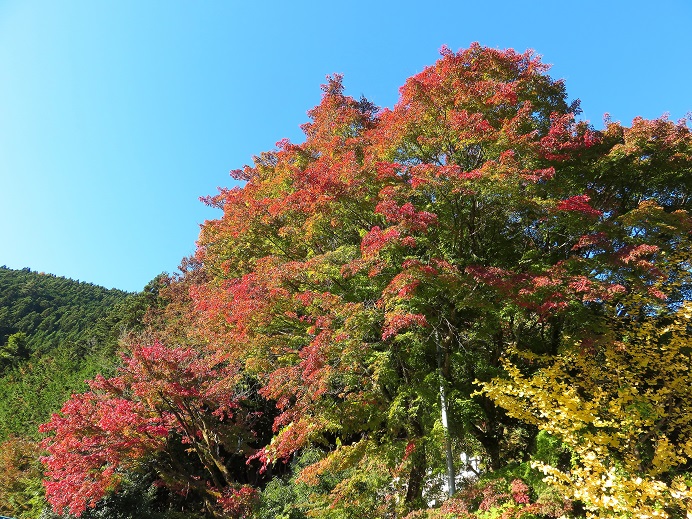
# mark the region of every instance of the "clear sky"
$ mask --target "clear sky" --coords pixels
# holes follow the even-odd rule
[[[455,51],[475,41],[495,48],[533,49],[552,65],[551,76],[565,79],[570,97],[582,99],[583,117],[601,128],[604,111],[628,126],[635,115],[653,118],[668,112],[673,120],[692,112],[692,2],[685,0],[522,1],[307,1],[47,0],[0,0],[0,265],[42,271],[135,292],[162,271],[174,272],[183,257],[193,253],[200,223],[219,214],[198,201],[200,196],[216,193],[217,186],[233,185],[227,171],[241,167],[285,137],[300,143],[307,110],[318,103],[326,74],[343,73],[347,95],[368,97],[380,106],[392,106],[405,79],[434,62],[443,43]]]

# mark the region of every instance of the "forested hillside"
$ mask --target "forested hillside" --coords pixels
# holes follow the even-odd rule
[[[14,270],[3,267],[0,271],[0,440],[10,435],[35,436],[38,425],[54,412],[71,393],[86,388],[84,381],[99,372],[107,372],[114,363],[118,335],[134,324],[133,316],[128,314],[127,301],[130,294],[117,290],[108,290],[92,284],[36,272],[29,269]]]
[[[103,340],[111,334],[100,322],[116,304],[122,302],[128,294],[118,290],[109,290],[90,284],[48,274],[33,272],[29,269],[17,270],[0,267],[0,342],[6,355],[12,355],[6,348],[10,334],[22,333],[27,337],[23,340],[26,353],[40,351],[45,352],[55,348],[62,343],[74,343],[83,342],[88,336],[97,337]]]

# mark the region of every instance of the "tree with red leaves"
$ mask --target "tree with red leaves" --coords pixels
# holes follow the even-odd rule
[[[224,216],[203,226],[197,258],[212,275],[212,282],[196,288],[194,297],[214,345],[236,356],[262,384],[261,394],[275,402],[280,412],[274,424],[275,440],[259,454],[267,466],[311,444],[331,445],[323,462],[305,469],[308,478],[349,465],[383,475],[378,481],[404,480],[400,502],[410,509],[420,506],[427,470],[444,470],[443,437],[454,439],[454,449],[475,450],[492,470],[527,458],[535,429],[517,423],[483,395],[475,394],[476,383],[502,374],[501,358],[514,344],[529,351],[558,353],[567,335],[589,336],[606,303],[626,292],[650,290],[659,273],[655,265],[684,238],[687,215],[676,211],[689,205],[689,175],[681,178],[675,167],[689,168],[689,131],[678,123],[637,121],[631,130],[612,123],[602,133],[575,119],[579,105],[567,103],[564,85],[546,75],[547,67],[535,56],[474,46],[457,54],[444,49],[442,59],[405,83],[396,107],[376,113],[369,103],[344,96],[340,77],[331,78],[320,105],[311,111],[304,144],[283,143],[234,176],[247,182],[208,201],[224,211]],[[334,490],[335,503],[350,503],[363,498],[345,483]],[[633,165],[652,174],[627,180],[620,170]],[[448,411],[449,423],[439,435],[441,411]],[[634,159],[644,146],[649,165]]]
[[[243,457],[253,452],[249,445],[248,415],[241,405],[242,396],[229,394],[218,383],[233,376],[231,367],[222,361],[205,359],[190,347],[167,347],[155,341],[151,344],[131,346],[116,377],[106,379],[100,376],[88,382],[92,390],[83,394],[74,395],[50,421],[42,426],[42,431],[54,433],[43,443],[49,454],[44,460],[47,469],[46,496],[56,511],[67,511],[78,516],[88,507],[94,507],[107,492],[117,489],[125,470],[136,470],[146,461],[153,463],[164,485],[175,491],[193,494],[202,499],[208,512],[222,515],[233,510],[236,517],[243,517],[244,510],[233,496],[239,496],[249,505],[255,491],[239,482],[228,466],[228,458],[235,456]]]

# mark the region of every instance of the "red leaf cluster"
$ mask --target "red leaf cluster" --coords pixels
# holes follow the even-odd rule
[[[603,213],[603,212],[594,208],[589,204],[590,198],[586,195],[577,195],[561,201],[556,206],[556,210],[560,211],[575,212],[590,216],[600,217]]]
[[[236,443],[242,436],[243,421],[236,398],[224,390],[220,382],[228,377],[230,366],[207,361],[196,349],[182,347],[168,347],[156,341],[151,344],[133,345],[128,355],[123,355],[123,364],[116,377],[109,379],[100,376],[88,382],[92,391],[74,395],[50,421],[41,427],[41,432],[52,434],[42,442],[49,455],[42,459],[46,467],[46,497],[56,511],[66,510],[77,516],[96,504],[106,493],[117,488],[122,471],[136,467],[140,460],[166,451],[168,443],[176,435],[203,459],[212,455],[219,448],[209,443],[208,429],[211,425],[216,429],[215,436],[219,438],[230,434]],[[187,481],[190,476],[185,474],[169,474],[168,479],[174,487],[177,477]],[[207,470],[217,470],[210,465]],[[215,464],[210,457],[208,463]]]

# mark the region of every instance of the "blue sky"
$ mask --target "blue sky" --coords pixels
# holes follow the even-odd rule
[[[651,119],[667,112],[676,120],[692,111],[692,40],[692,4],[688,0],[559,2],[553,1],[349,1],[152,1],[0,0],[0,265],[40,271],[136,292],[161,271],[174,272],[183,256],[193,253],[200,223],[219,214],[197,200],[233,182],[227,171],[241,167],[285,137],[299,143],[306,111],[318,103],[326,74],[343,73],[347,94],[364,95],[380,106],[392,106],[405,79],[434,62],[443,43],[455,51],[475,41],[495,48],[533,49],[552,65],[550,76],[565,79],[570,97],[582,99],[583,117],[601,128],[604,111],[627,125],[637,114]]]

